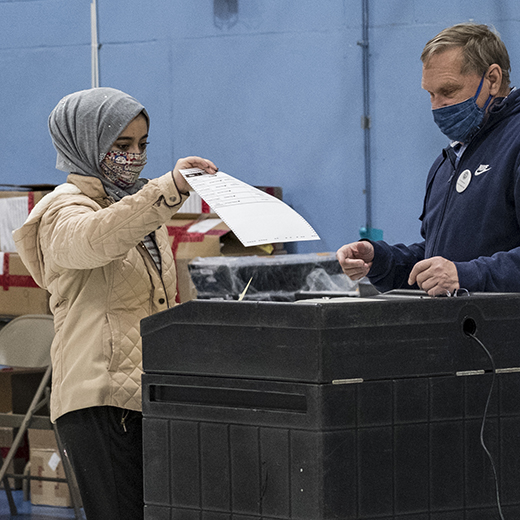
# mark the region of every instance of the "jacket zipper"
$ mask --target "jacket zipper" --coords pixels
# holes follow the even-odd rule
[[[120,423],[125,433],[127,433],[126,422],[126,420],[130,412],[130,410],[123,410]]]
[[[154,269],[155,269],[158,275],[162,285],[166,301],[167,306],[168,308],[170,307],[167,293],[161,273],[160,273],[158,268],[153,259],[153,258],[146,247],[143,242],[140,242],[139,245],[150,259]]]
[[[457,172],[457,168],[453,163],[448,152],[447,154],[447,158],[452,166],[452,171],[450,176],[447,182],[449,186],[448,191],[446,195],[442,209],[441,216],[436,232],[434,242],[434,246],[431,251],[431,257],[436,255],[437,248],[440,232],[444,219],[446,210],[453,191],[453,180]],[[460,161],[459,164],[460,167]]]

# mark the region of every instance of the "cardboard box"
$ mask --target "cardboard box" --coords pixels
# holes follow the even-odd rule
[[[45,371],[43,368],[32,369],[12,368],[4,368],[0,370],[0,413],[8,413],[25,414],[27,411],[38,388]],[[37,413],[42,414],[48,413],[48,410],[42,409]]]
[[[63,466],[53,430],[40,430],[28,429],[29,440],[31,471],[31,476],[35,476],[57,478],[66,478]],[[35,505],[45,505],[63,507],[71,507],[72,503],[67,482],[58,482],[39,480],[31,480],[31,503]]]
[[[199,220],[197,219],[185,219],[173,218],[167,226],[173,254],[176,261],[177,281],[177,303],[182,303],[196,298],[196,291],[191,279],[188,268],[189,261],[194,257],[202,255],[206,256],[210,253],[220,255],[220,237],[230,231],[222,221],[213,219],[209,222],[215,222],[217,225],[208,224],[206,232],[192,232],[188,230]]]
[[[282,249],[282,244],[268,244],[264,246],[255,246],[245,247],[238,239],[225,223],[218,218],[207,218],[200,216],[196,219],[172,219],[167,226],[175,259],[186,259],[190,260],[196,257],[219,256],[269,255]]]
[[[36,204],[47,194],[54,189],[55,185],[43,184],[41,185],[0,185],[0,303],[0,314],[15,316],[26,314],[46,314],[50,313],[48,302],[49,296],[46,291],[38,287],[24,266],[16,251],[12,237],[12,231],[20,227]]]
[[[18,254],[16,253],[6,253],[0,252],[0,314],[13,316],[17,316],[27,314],[50,314],[49,301],[49,293],[45,290],[39,287],[30,275]]]
[[[39,386],[46,369],[39,368],[34,369],[18,368],[10,368],[4,367],[0,369],[0,413],[4,413],[25,414],[28,409]],[[16,456],[8,471],[10,473],[23,474],[25,466],[29,459],[29,447],[26,435],[24,440],[17,451]],[[15,432],[14,428],[0,427],[0,448],[3,457],[7,456],[8,451],[12,444],[14,438]],[[22,489],[22,479],[16,479],[15,481],[11,480],[10,483],[13,489]],[[44,407],[36,413],[44,415],[49,413],[48,407]]]
[[[220,255],[221,247],[221,237],[230,232],[229,228],[219,218],[176,219],[170,219],[167,227],[174,256],[177,259],[191,259],[198,256],[216,256]]]
[[[42,184],[44,185],[0,185],[0,217],[0,251],[5,252],[15,252],[16,250],[12,236],[12,232],[23,224],[33,207],[48,193],[54,189],[55,185]]]
[[[16,455],[8,468],[8,473],[15,474],[23,474],[25,466],[29,458],[27,438],[25,438],[24,441],[17,451]],[[0,451],[3,459],[6,457],[13,442],[15,434],[13,428],[5,427],[0,427]],[[11,489],[22,489],[23,479],[15,479],[10,477],[8,480]],[[0,481],[0,488],[3,488],[3,483]]]
[[[176,259],[177,285],[177,303],[181,303],[192,300],[197,299],[197,291],[189,273],[189,259],[179,258],[181,259]]]

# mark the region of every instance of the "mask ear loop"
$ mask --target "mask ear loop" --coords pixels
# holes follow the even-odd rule
[[[474,100],[476,101],[479,96],[480,93],[482,88],[484,79],[487,72],[487,70],[482,76],[477,90],[476,93],[473,97]]]
[[[478,98],[482,88],[484,79],[487,72],[487,70],[483,75],[479,84],[479,86],[476,93],[473,97],[474,100],[476,104],[476,102]],[[489,95],[489,96],[481,110],[485,111],[491,102],[493,98],[493,96]]]

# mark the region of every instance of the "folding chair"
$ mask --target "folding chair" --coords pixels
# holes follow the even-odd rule
[[[17,509],[13,499],[9,483],[7,470],[24,438],[25,433],[29,427],[37,429],[54,429],[59,450],[71,496],[76,518],[82,520],[81,501],[77,485],[70,461],[63,447],[56,428],[51,422],[49,415],[35,415],[40,410],[48,404],[50,392],[49,387],[51,376],[50,348],[54,335],[53,317],[49,315],[24,315],[15,318],[0,330],[0,365],[21,368],[45,368],[45,372],[26,414],[0,413],[0,426],[19,428],[7,455],[3,461],[0,471],[0,482],[3,482],[12,515],[17,515]],[[59,479],[38,477],[38,479],[57,481],[62,481]],[[23,478],[32,478],[29,476],[19,476]]]

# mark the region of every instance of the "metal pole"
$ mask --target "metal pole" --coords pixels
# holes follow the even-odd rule
[[[93,89],[99,87],[99,63],[98,59],[99,53],[99,49],[97,31],[97,5],[96,0],[92,0],[90,8],[91,16],[91,85]]]
[[[372,227],[372,197],[371,174],[371,165],[370,132],[371,121],[370,116],[370,88],[369,65],[369,0],[362,0],[362,39],[358,44],[363,48],[363,100],[364,110],[362,118],[362,127],[364,130],[364,150],[365,172],[366,217],[366,229],[369,234]]]

